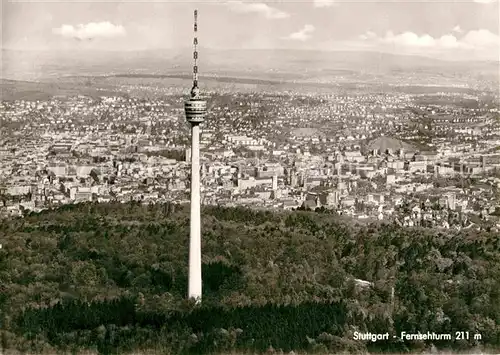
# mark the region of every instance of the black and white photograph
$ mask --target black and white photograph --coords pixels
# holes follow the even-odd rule
[[[500,354],[500,4],[497,0],[0,0],[0,355],[165,355]]]

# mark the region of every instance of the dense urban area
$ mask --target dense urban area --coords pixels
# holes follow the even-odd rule
[[[453,229],[471,228],[498,231],[500,211],[499,187],[500,179],[500,128],[498,99],[477,91],[472,93],[450,88],[445,92],[415,94],[407,93],[376,93],[310,94],[287,92],[282,93],[205,91],[209,107],[206,122],[202,125],[201,148],[202,205],[245,206],[268,209],[309,209],[352,217],[361,221],[381,220],[395,222],[401,225]],[[58,97],[42,100],[19,99],[1,102],[0,149],[0,215],[5,216],[21,216],[56,206],[81,202],[139,201],[144,204],[171,202],[180,204],[189,203],[190,134],[183,110],[184,95],[177,89],[166,89],[152,99],[138,98],[136,93],[160,90],[151,85],[120,85],[115,95]]]

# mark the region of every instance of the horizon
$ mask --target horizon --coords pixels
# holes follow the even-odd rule
[[[481,59],[477,58],[472,60],[458,57],[452,58],[436,58],[432,56],[423,54],[403,53],[395,53],[387,51],[372,49],[322,49],[300,48],[226,48],[206,47],[198,45],[201,61],[203,57],[203,51],[207,51],[211,53],[224,52],[249,52],[253,51],[282,52],[323,53],[347,53],[374,54],[398,57],[407,57],[428,59],[432,61],[446,63],[446,62],[467,63],[475,62],[476,63],[484,63],[495,64],[500,63],[500,57],[496,59]],[[184,53],[188,56],[192,51],[192,46],[184,46],[186,47],[166,48],[136,49],[107,49],[103,48],[95,49],[84,49],[80,48],[72,49],[23,49],[1,48],[2,52],[20,52],[43,53],[48,53],[59,54],[57,53],[71,54],[76,52],[97,53],[133,53],[156,52],[169,52],[182,55]]]

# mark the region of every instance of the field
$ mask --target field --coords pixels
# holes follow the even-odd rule
[[[78,84],[62,80],[58,81],[58,83],[48,82],[36,82],[22,81],[6,80],[0,80],[1,97],[0,99],[5,101],[24,100],[34,101],[39,100],[49,100],[53,97],[57,96],[68,97],[80,95],[83,95],[95,98],[102,96],[127,96],[117,90],[107,89],[104,85],[102,90],[97,90],[97,88],[89,87],[83,84],[77,83]]]

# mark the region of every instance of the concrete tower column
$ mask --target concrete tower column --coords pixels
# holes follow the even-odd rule
[[[190,237],[189,260],[189,275],[188,296],[201,301],[202,289],[201,266],[201,229],[200,206],[200,178],[199,135],[200,129],[199,124],[193,123],[191,125],[192,140],[191,153],[191,184]]]

